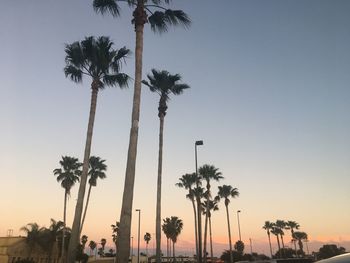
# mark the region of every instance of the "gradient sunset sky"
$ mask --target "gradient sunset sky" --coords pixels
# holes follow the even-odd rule
[[[229,184],[239,189],[240,197],[231,201],[230,210],[233,241],[238,239],[236,211],[240,210],[242,238],[249,253],[249,238],[252,238],[253,251],[269,254],[266,233],[262,228],[264,221],[280,219],[297,221],[309,236],[310,252],[329,242],[343,246],[350,250],[350,69],[350,1],[332,0],[219,0],[175,0],[171,8],[185,10],[194,22],[189,29],[172,28],[164,35],[154,34],[146,24],[144,39],[144,77],[154,68],[180,74],[191,89],[170,101],[165,121],[164,141],[162,218],[175,215],[184,220],[184,229],[178,240],[178,249],[189,255],[194,253],[193,218],[191,204],[185,197],[186,191],[174,186],[181,175],[194,171],[194,141],[203,139],[204,145],[197,149],[199,166],[206,163],[217,166],[226,178],[219,184]],[[0,50],[1,94],[0,98],[1,146],[0,236],[5,236],[8,229],[13,229],[15,235],[24,235],[18,229],[31,221],[48,227],[50,218],[62,220],[64,192],[52,172],[57,167],[62,155],[71,155],[82,159],[90,104],[90,80],[86,78],[82,84],[75,84],[64,76],[64,46],[87,36],[110,36],[117,48],[125,46],[134,51],[134,30],[130,22],[132,10],[121,2],[122,14],[119,19],[94,14],[91,0],[3,0],[0,9]],[[93,189],[84,231],[91,241],[107,237],[108,245],[112,246],[110,225],[119,220],[129,136],[133,82],[129,90],[107,89],[99,94],[92,149],[92,154],[105,159],[108,166],[107,179],[97,182],[97,187]],[[141,233],[155,233],[155,210],[159,120],[157,116],[158,97],[143,87],[134,204],[134,208],[141,209]],[[228,248],[226,217],[223,202],[219,211],[213,214],[213,233],[217,255]],[[72,222],[78,186],[74,186],[68,206],[68,226]],[[134,71],[134,57],[132,54],[123,70],[133,77]],[[137,212],[133,216],[132,234],[136,246]],[[290,235],[286,232],[286,242],[290,247]],[[218,183],[211,188],[216,191]]]

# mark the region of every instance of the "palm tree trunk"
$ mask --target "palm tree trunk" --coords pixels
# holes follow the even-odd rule
[[[195,225],[195,237],[196,253],[197,258],[198,256],[198,231],[197,220],[197,216],[195,202],[194,198],[191,198],[193,208]]]
[[[209,204],[210,186],[209,182],[207,182],[207,196],[206,200],[207,202],[206,207],[205,220],[204,237],[203,247],[204,261],[206,263],[207,261],[207,238],[208,222],[208,218]]]
[[[230,226],[229,213],[228,209],[228,205],[225,204],[226,208],[227,218],[228,229],[229,241],[230,257],[230,263],[233,263],[232,250],[231,234]]]
[[[279,235],[276,235],[277,239],[278,249],[278,254],[280,258],[281,252],[280,242],[279,239]]]
[[[160,122],[159,131],[159,144],[158,163],[158,167],[157,188],[157,195],[156,214],[156,261],[157,263],[161,263],[161,195],[162,173],[162,162],[163,140],[164,118],[164,114],[160,114],[159,117]]]
[[[271,259],[273,254],[272,249],[271,240],[270,236],[270,232],[267,232],[268,236],[270,251]]]
[[[61,256],[61,262],[64,263],[65,261],[65,242],[65,238],[66,222],[66,209],[68,193],[66,189],[65,191],[64,200],[64,205],[63,220],[64,224],[62,232],[62,239]]]
[[[198,250],[197,259],[198,263],[202,263],[202,226],[201,209],[201,204],[200,197],[198,196],[196,196],[197,204],[197,214],[198,232]]]
[[[173,256],[174,262],[176,262],[175,251],[175,243],[173,240],[172,244],[173,242]]]
[[[137,7],[134,12],[134,19],[136,36],[135,59],[135,76],[134,89],[133,102],[131,126],[128,152],[126,169],[124,187],[122,205],[120,216],[120,229],[118,245],[118,262],[123,263],[128,261],[130,253],[130,234],[131,230],[132,208],[135,175],[135,171],[137,152],[138,131],[140,110],[141,96],[142,65],[143,43],[143,35],[144,25],[147,21],[147,17],[144,8],[144,0],[137,0]]]
[[[211,258],[211,262],[214,262],[213,256],[213,252],[212,237],[212,233],[211,220],[211,216],[209,216],[209,228],[210,242],[210,246]]]
[[[90,195],[92,186],[90,183],[89,188],[87,198],[84,211],[82,220],[80,228],[79,236],[81,235],[83,227],[85,220],[87,209],[89,203]]]
[[[88,125],[85,148],[84,155],[82,174],[81,175],[77,201],[75,209],[75,213],[69,245],[67,259],[68,257],[68,263],[74,263],[76,254],[77,246],[79,243],[79,235],[80,225],[83,207],[85,191],[86,187],[87,179],[89,164],[89,159],[91,150],[91,146],[93,133],[93,129],[95,117],[98,91],[99,87],[98,81],[94,80],[91,85],[92,90],[91,97],[91,101],[89,118]]]
[[[281,233],[280,237],[281,236],[282,249],[282,253],[284,259],[286,257],[285,254],[285,248],[284,243],[283,236]]]

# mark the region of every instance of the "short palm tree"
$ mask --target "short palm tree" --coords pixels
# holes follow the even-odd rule
[[[82,165],[77,158],[68,156],[62,156],[62,160],[59,161],[61,168],[56,168],[53,172],[57,177],[57,182],[61,182],[61,186],[65,189],[64,198],[64,202],[63,221],[64,225],[62,234],[63,236],[62,241],[61,256],[63,260],[65,256],[65,246],[66,218],[66,214],[67,200],[70,195],[70,191],[73,186],[79,181],[81,175],[81,171],[80,169]]]
[[[96,242],[91,240],[89,243],[90,253],[90,255],[94,255],[94,252],[97,246]]]
[[[285,257],[285,249],[283,235],[284,237],[284,231],[282,230],[286,229],[286,222],[283,220],[276,220],[275,225],[275,227],[280,229],[279,232],[280,237],[281,239],[282,247],[282,251],[280,251],[283,257]]]
[[[158,109],[158,116],[160,121],[159,136],[159,144],[158,165],[157,188],[156,220],[156,255],[160,255],[161,251],[161,195],[162,173],[162,167],[163,145],[163,139],[164,121],[167,109],[167,103],[170,99],[170,95],[178,95],[182,94],[184,90],[190,87],[186,84],[182,84],[178,82],[181,81],[181,76],[178,74],[172,75],[168,72],[164,70],[162,71],[157,71],[156,69],[152,69],[152,75],[150,74],[147,75],[149,81],[143,80],[142,83],[149,87],[151,91],[157,93],[160,97]]]
[[[230,258],[230,263],[233,263],[232,250],[231,232],[230,228],[230,224],[228,206],[231,200],[228,198],[235,198],[239,196],[239,193],[237,188],[234,188],[230,185],[224,185],[218,187],[219,190],[217,195],[216,200],[219,200],[223,198],[225,201],[226,213],[227,217],[228,231],[229,240]]]
[[[269,221],[265,221],[265,225],[264,223],[263,229],[265,229],[267,233],[269,242],[270,252],[271,257],[272,259],[272,255],[273,255],[271,243],[270,232],[272,229],[274,225],[273,223]]]
[[[91,191],[92,187],[96,187],[98,178],[103,179],[107,178],[106,177],[105,171],[107,170],[107,166],[104,162],[106,161],[99,157],[93,156],[92,155],[89,159],[89,169],[88,176],[90,176],[89,183],[89,187],[86,202],[84,211],[80,228],[80,234],[81,234],[85,220],[87,210],[90,198]]]
[[[294,231],[294,229],[297,229],[298,230],[300,226],[297,222],[293,221],[287,221],[286,224],[286,229],[290,229],[291,233],[292,241],[294,243],[294,247],[296,255],[297,255],[296,241],[293,237]]]
[[[65,57],[66,65],[64,69],[65,75],[73,81],[78,83],[82,81],[83,76],[87,76],[91,78],[91,98],[90,111],[87,132],[82,172],[75,211],[71,237],[68,252],[68,262],[74,262],[77,248],[79,241],[80,227],[86,186],[89,167],[89,161],[91,149],[93,129],[95,118],[98,92],[107,86],[111,87],[115,86],[119,86],[120,88],[127,87],[129,77],[125,74],[120,72],[122,64],[130,51],[124,47],[118,50],[112,49],[113,43],[109,38],[104,36],[96,38],[91,36],[86,38],[80,42],[78,41],[71,44],[67,44],[65,48],[66,58]]]
[[[36,223],[30,223],[25,226],[21,227],[21,229],[20,230],[26,233],[27,237],[26,238],[26,242],[28,245],[30,251],[29,253],[31,256],[31,253],[35,245],[39,243],[40,234],[40,230],[41,230],[38,224]]]
[[[206,165],[201,166],[198,170],[201,179],[203,179],[206,183],[206,194],[205,192],[207,206],[205,210],[205,211],[209,211],[209,202],[211,195],[211,188],[210,181],[218,181],[223,178],[222,173],[218,171],[220,170],[213,165],[204,164]],[[204,258],[204,262],[208,261],[207,260],[206,254],[207,250],[207,240],[208,220],[208,213],[205,213],[205,221],[204,234],[203,251],[205,256]]]
[[[148,257],[148,245],[151,239],[151,234],[147,232],[146,232],[144,236],[144,240],[146,243],[146,254]]]
[[[187,174],[181,175],[183,176],[179,178],[179,182],[175,185],[181,188],[184,188],[188,190],[188,195],[187,193],[186,197],[191,200],[193,209],[194,216],[195,234],[196,254],[197,256],[198,254],[198,238],[197,227],[197,215],[195,201],[195,196],[193,190],[193,188],[196,184],[197,178],[196,173],[190,173],[192,174]]]
[[[105,246],[107,242],[105,238],[102,238],[100,243],[101,245],[101,252],[103,256],[104,254]]]
[[[293,235],[293,238],[298,241],[298,243],[301,256],[302,255],[304,254],[303,247],[303,242],[302,244],[303,239],[305,242],[308,238],[308,236],[305,232],[295,231]]]
[[[118,18],[120,14],[120,8],[119,4],[125,2],[130,7],[134,9],[132,23],[134,24],[136,35],[135,60],[135,75],[134,90],[131,126],[127,161],[121,215],[120,220],[121,224],[119,256],[119,262],[127,262],[129,256],[130,244],[131,220],[133,197],[137,149],[139,116],[140,112],[141,92],[142,64],[143,56],[143,38],[144,26],[148,21],[153,31],[163,32],[167,30],[169,26],[173,26],[182,25],[186,27],[190,25],[190,20],[186,14],[180,10],[173,10],[165,8],[163,4],[169,4],[171,0],[93,0],[93,6],[94,10],[102,14],[109,13]],[[161,254],[157,254],[157,263],[160,263]]]
[[[57,221],[53,219],[51,219],[51,221],[49,229],[49,238],[48,242],[49,250],[49,260],[47,261],[51,262],[52,252],[53,254],[54,245],[59,236],[63,231],[65,224],[64,226],[64,222],[60,221]]]
[[[116,258],[117,256],[118,251],[117,249],[118,243],[119,233],[119,229],[120,223],[117,221],[115,225],[113,224],[111,225],[112,229],[112,239],[115,245],[116,249]]]
[[[82,235],[81,238],[81,242],[83,250],[85,249],[86,244],[88,240],[88,236],[84,235]]]
[[[208,213],[209,227],[210,245],[211,258],[211,262],[213,262],[214,261],[213,256],[212,236],[212,229],[211,218],[212,214],[211,211],[215,211],[219,210],[218,203],[218,201],[216,200],[209,200],[209,205],[207,204],[207,200],[202,203],[202,206],[203,212],[206,216]]]

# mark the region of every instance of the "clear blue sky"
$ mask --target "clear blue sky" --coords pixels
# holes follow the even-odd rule
[[[348,207],[350,200],[350,87],[350,2],[337,0],[236,1],[178,0],[171,7],[184,9],[194,22],[189,30],[171,29],[165,35],[153,34],[146,25],[144,43],[144,77],[153,68],[162,69],[181,74],[184,82],[192,86],[184,94],[171,100],[165,122],[163,201],[163,217],[177,215],[184,219],[185,227],[180,245],[193,240],[191,203],[184,199],[185,192],[173,186],[181,175],[194,170],[194,140],[203,139],[205,144],[199,150],[199,164],[209,163],[219,167],[226,179],[222,182],[239,188],[242,196],[232,202],[231,217],[235,219],[234,211],[241,209],[243,239],[252,238],[260,251],[267,253],[265,233],[260,229],[265,220],[287,219],[297,221],[308,234],[316,247],[317,241],[333,241],[350,248],[350,213]],[[131,23],[131,11],[124,5],[121,18],[103,17],[92,12],[91,1],[81,0],[42,1],[3,0],[0,12],[0,50],[1,94],[0,99],[1,143],[0,160],[2,181],[0,195],[2,214],[0,225],[0,235],[5,235],[7,229],[13,228],[16,235],[20,226],[33,221],[47,225],[50,218],[61,219],[63,206],[63,190],[56,182],[51,170],[57,168],[60,155],[72,155],[82,159],[87,123],[90,94],[90,79],[78,85],[64,78],[64,45],[91,35],[109,35],[117,48],[125,46],[134,51],[134,32]],[[119,217],[131,115],[132,83],[129,90],[108,89],[99,94],[92,153],[107,160],[109,176],[94,189],[86,226],[87,235],[95,239],[110,236],[110,225]],[[141,109],[140,131],[134,206],[142,209],[143,230],[154,234],[155,203],[158,139],[157,97],[144,88]],[[226,222],[222,205],[215,222],[218,245],[226,240]],[[72,220],[77,187],[70,198],[68,221]],[[133,77],[134,55],[128,59],[125,71]],[[237,228],[233,222],[233,236],[237,239]]]

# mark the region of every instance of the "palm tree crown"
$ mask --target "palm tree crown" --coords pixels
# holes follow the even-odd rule
[[[120,8],[119,3],[123,2],[127,2],[131,8],[136,8],[134,14],[134,19],[131,21],[136,25],[139,23],[149,23],[153,31],[161,33],[168,31],[168,26],[174,26],[181,25],[187,28],[191,23],[191,22],[187,14],[180,10],[176,10],[168,9],[163,6],[165,4],[170,4],[171,0],[116,0],[93,0],[93,7],[95,11],[102,14],[109,13],[115,17],[120,17]],[[139,1],[144,7],[141,14],[136,14],[137,8],[135,7],[140,7]]]
[[[71,44],[67,44],[65,49],[66,55],[66,66],[64,69],[65,75],[75,82],[81,82],[83,75],[90,76],[93,80],[95,85],[92,87],[98,89],[103,88],[106,86],[113,86],[126,87],[128,83],[129,77],[125,74],[120,72],[121,67],[124,60],[130,52],[126,47],[116,50],[112,49],[113,43],[108,37],[103,36],[96,38],[92,36],[86,38],[80,42],[78,41]]]
[[[223,185],[218,187],[218,190],[219,188],[218,194],[215,199],[218,200],[219,200],[222,198],[226,199],[225,200],[225,206],[229,206],[228,205],[230,202],[230,197],[235,198],[239,196],[239,193],[237,188],[234,188],[230,185]]]
[[[159,117],[162,113],[165,117],[167,108],[167,102],[170,98],[170,94],[177,95],[182,94],[184,90],[190,88],[187,84],[181,84],[177,83],[181,80],[181,76],[178,74],[172,75],[167,71],[163,70],[158,72],[156,69],[152,69],[152,75],[148,74],[147,76],[149,80],[149,82],[143,79],[142,83],[148,86],[152,92],[156,92],[160,95],[159,108],[158,107],[159,113]]]
[[[77,158],[72,157],[68,156],[62,156],[62,160],[59,161],[61,168],[56,168],[53,172],[57,177],[57,182],[61,182],[61,186],[66,190],[68,196],[69,194],[70,196],[70,191],[72,187],[75,183],[79,181],[79,178],[81,174],[81,172],[80,168],[82,165]]]

